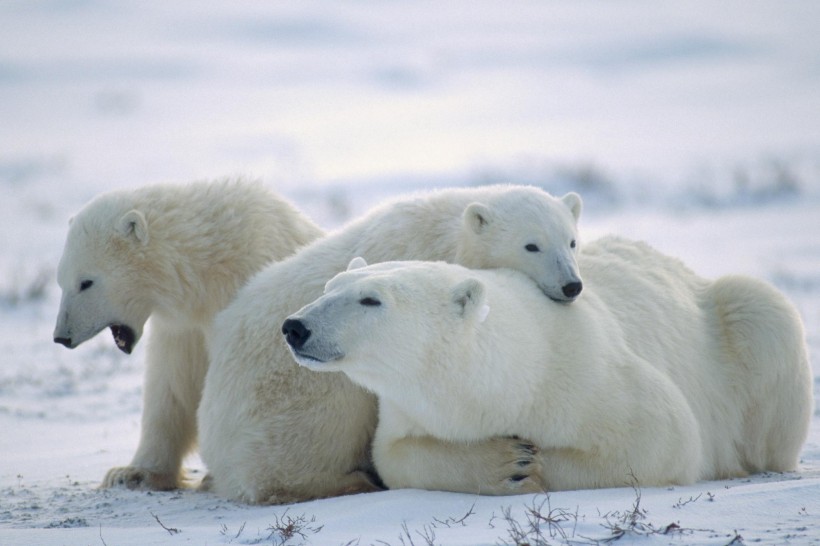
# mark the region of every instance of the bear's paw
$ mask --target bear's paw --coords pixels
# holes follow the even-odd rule
[[[100,486],[101,489],[114,488],[124,488],[135,490],[168,491],[176,489],[180,486],[178,476],[174,474],[160,473],[137,467],[127,466],[125,467],[116,467],[109,470]]]

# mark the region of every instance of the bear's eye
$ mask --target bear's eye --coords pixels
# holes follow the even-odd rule
[[[570,247],[574,249],[575,247],[576,249],[576,240],[572,240],[570,244]]]
[[[360,304],[364,306],[380,306],[381,302],[378,300],[374,298],[370,297],[366,297],[359,300]]]
[[[84,291],[88,289],[93,285],[93,281],[91,280],[85,280],[80,283],[80,291]]]
[[[525,246],[525,249],[530,252],[539,252],[539,247],[535,244],[530,243]]]

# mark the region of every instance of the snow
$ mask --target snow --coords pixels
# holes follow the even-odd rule
[[[95,489],[108,468],[128,463],[137,445],[142,402],[143,346],[127,357],[103,334],[71,352],[50,342],[60,292],[53,279],[70,215],[95,194],[112,188],[242,174],[260,177],[327,227],[335,226],[388,196],[416,189],[507,180],[541,185],[556,194],[574,188],[586,199],[581,228],[585,241],[612,232],[643,240],[683,260],[704,277],[739,272],[770,280],[793,300],[804,318],[815,378],[815,398],[820,390],[820,46],[815,34],[820,4],[807,0],[787,3],[699,2],[662,6],[643,0],[617,2],[302,2],[298,3],[53,0],[0,2],[0,348],[0,545],[19,544],[514,544],[536,512],[554,519],[541,521],[543,543],[604,541],[625,533],[618,541],[651,544],[820,544],[820,412],[816,412],[799,471],[678,487],[562,492],[536,496],[484,497],[438,492],[400,490],[278,507],[247,507],[192,490],[158,493]],[[185,462],[196,479],[204,467],[195,455]],[[288,539],[281,531],[289,526],[297,532]]]

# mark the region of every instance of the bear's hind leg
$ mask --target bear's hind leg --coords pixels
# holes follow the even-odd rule
[[[741,465],[750,472],[769,470],[787,471],[796,469],[803,443],[807,436],[813,410],[812,373],[808,358],[802,321],[796,309],[786,297],[773,287],[756,279],[740,276],[725,276],[715,281],[706,295],[714,306],[732,383],[743,387],[737,389],[741,404],[743,424],[739,434]]]
[[[383,487],[375,482],[374,478],[363,471],[354,471],[342,476],[336,474],[328,475],[323,479],[323,475],[315,476],[309,487],[305,489],[297,488],[286,488],[273,490],[269,497],[259,504],[276,505],[290,504],[318,499],[348,495],[383,491]]]

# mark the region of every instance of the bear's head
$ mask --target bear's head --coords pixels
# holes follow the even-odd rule
[[[466,269],[441,262],[387,262],[367,266],[361,258],[354,258],[347,271],[339,274],[327,283],[324,295],[287,318],[281,329],[297,363],[315,371],[343,371],[356,382],[373,390],[379,385],[401,384],[401,363],[426,360],[422,356],[432,351],[441,352],[442,348],[458,352],[459,343],[468,342],[478,323],[483,322],[490,310],[485,301],[485,289],[482,283],[469,275],[461,275]],[[410,380],[414,371],[408,370],[406,379]]]
[[[463,227],[456,258],[458,263],[472,269],[505,268],[516,269],[531,277],[546,296],[558,302],[571,302],[581,294],[582,282],[576,258],[578,250],[578,233],[577,224],[583,202],[578,194],[571,192],[558,199],[539,189],[523,187],[502,192],[489,203],[471,203],[463,212]]]
[[[129,204],[120,193],[115,192],[95,198],[71,220],[63,252],[57,271],[57,278],[62,294],[53,340],[70,348],[76,347],[106,328],[110,328],[117,347],[129,354],[140,338],[151,311],[151,303],[148,298],[152,274],[150,262],[145,256],[145,249],[149,241],[147,222],[142,212],[128,208]]]

